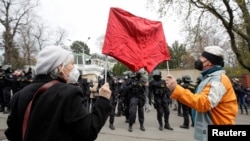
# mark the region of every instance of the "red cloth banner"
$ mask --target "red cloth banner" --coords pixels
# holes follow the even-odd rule
[[[154,21],[150,20],[140,17],[134,15],[120,8],[114,8],[110,8],[110,9],[108,22],[102,50],[102,53],[113,57],[128,67],[130,70],[135,72],[144,67],[147,72],[151,73],[158,64],[164,61],[170,60],[170,55],[164,33],[162,23],[159,21]]]

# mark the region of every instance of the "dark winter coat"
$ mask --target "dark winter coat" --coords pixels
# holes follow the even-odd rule
[[[92,113],[88,113],[83,106],[84,101],[82,95],[82,90],[78,87],[73,85],[67,84],[62,81],[51,87],[35,99],[32,106],[29,120],[26,132],[25,141],[88,141],[97,139],[98,134],[105,123],[111,110],[111,107],[109,103],[109,100],[101,96],[96,102]],[[47,76],[37,76],[32,84],[29,85],[15,94],[11,100],[11,112],[7,119],[7,123],[8,127],[5,132],[7,139],[14,141],[22,141],[22,126],[24,114],[26,108],[29,102],[36,91],[39,88],[44,84],[52,80],[52,79]]]

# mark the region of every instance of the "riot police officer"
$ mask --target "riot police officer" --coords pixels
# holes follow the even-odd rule
[[[90,92],[90,82],[89,84],[87,76],[82,74],[82,71],[79,71],[80,75],[78,79],[78,83],[75,85],[77,85],[81,88],[83,93],[82,94],[84,100],[83,104],[85,109],[86,108],[89,112],[91,110],[90,107],[89,103],[90,104],[89,100]]]
[[[122,90],[122,86],[124,83],[124,81],[120,78],[119,77],[117,83],[118,95],[118,99],[117,112],[116,116],[121,117],[119,116],[124,115],[124,94]]]
[[[144,106],[146,101],[145,90],[145,83],[141,78],[141,74],[142,73],[139,72],[131,74],[131,78],[128,83],[127,88],[128,95],[129,103],[129,126],[128,131],[131,132],[132,132],[132,127],[135,122],[137,110],[138,108],[138,118],[140,126],[140,130],[143,131],[145,131],[144,122]]]
[[[4,83],[3,88],[3,109],[5,110],[2,112],[6,114],[9,113],[10,107],[11,92],[12,88],[12,84],[14,80],[13,77],[12,73],[12,69],[10,65],[5,65],[4,67],[3,65],[4,74],[3,79]]]
[[[124,99],[124,111],[125,119],[125,123],[128,123],[129,121],[129,103],[130,99],[129,98],[130,92],[128,91],[129,85],[129,84],[131,81],[132,78],[133,80],[134,75],[132,71],[127,71],[123,73],[124,75],[124,81],[120,88],[119,92],[122,96]]]
[[[157,118],[159,125],[159,130],[163,130],[163,123],[162,119],[164,115],[164,119],[165,125],[164,123],[164,128],[169,130],[173,130],[169,123],[169,116],[170,112],[168,104],[168,100],[169,98],[170,92],[166,86],[166,84],[165,80],[161,79],[161,72],[157,69],[153,71],[153,81],[152,79],[149,83],[149,100],[150,106],[152,103],[152,97],[154,97],[154,107],[157,111]]]
[[[112,109],[109,116],[109,127],[111,130],[115,130],[114,124],[115,114],[115,110],[117,103],[117,97],[118,93],[117,90],[117,86],[113,78],[113,75],[111,71],[109,70],[107,70],[107,74],[105,74],[105,71],[102,72],[103,78],[98,81],[98,90],[100,89],[103,84],[104,86],[105,80],[105,75],[107,75],[107,80],[106,80],[109,85],[111,92],[110,102],[112,107]]]
[[[192,123],[191,126],[194,126],[194,124],[192,116],[192,109],[186,105],[184,104],[182,104],[183,117],[184,119],[183,125],[180,126],[180,128],[189,129],[189,125],[190,121],[189,117],[190,115]],[[192,92],[194,93],[195,87],[193,84],[191,84],[192,81],[190,76],[188,75],[186,75],[182,77],[182,80],[183,84],[181,86],[186,89],[188,89]]]

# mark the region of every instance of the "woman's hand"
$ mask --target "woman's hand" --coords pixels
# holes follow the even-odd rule
[[[110,84],[106,83],[99,89],[99,96],[102,96],[108,99],[110,99],[111,95],[111,91],[109,87],[109,85]]]

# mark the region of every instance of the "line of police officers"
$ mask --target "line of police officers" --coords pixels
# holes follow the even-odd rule
[[[117,115],[118,116],[124,115],[126,119],[125,122],[128,123],[128,131],[131,132],[133,131],[133,125],[137,117],[136,114],[138,110],[138,119],[140,126],[140,131],[145,131],[144,122],[144,107],[146,103],[147,97],[148,96],[149,100],[149,104],[152,104],[152,101],[154,101],[154,106],[157,111],[157,119],[159,123],[159,129],[163,131],[163,126],[162,117],[164,117],[164,128],[169,130],[173,130],[169,123],[169,114],[170,114],[168,101],[170,101],[169,94],[170,93],[165,84],[165,80],[161,79],[161,73],[158,69],[153,72],[153,79],[149,83],[148,89],[149,90],[147,95],[147,80],[143,76],[144,71],[139,71],[135,73],[130,71],[124,72],[124,81],[120,81],[118,78],[114,80],[111,72],[107,70],[107,82],[109,82],[110,87],[112,91],[111,105],[113,106],[113,110],[110,114],[109,127],[113,130],[115,129],[114,124],[116,105],[118,110]],[[102,85],[104,82],[104,78],[99,81],[99,85]],[[151,99],[154,98],[154,100]]]
[[[0,112],[2,112],[5,114],[9,113],[11,95],[29,84],[33,81],[32,68],[30,67],[25,68],[21,70],[22,69],[17,70],[13,72],[11,66],[9,65],[3,65],[5,66],[0,66]]]
[[[170,115],[169,105],[170,97],[169,99],[170,92],[166,86],[165,81],[161,77],[161,72],[157,69],[152,72],[153,79],[149,82],[147,87],[147,81],[143,75],[145,72],[141,70],[135,73],[131,71],[124,72],[124,78],[114,78],[111,71],[107,70],[107,80],[106,80],[109,84],[112,94],[110,101],[113,108],[110,114],[109,121],[109,129],[115,130],[114,122],[115,120],[115,115],[119,116],[124,115],[125,117],[125,122],[128,123],[128,131],[131,132],[133,131],[133,124],[135,123],[137,110],[138,110],[138,119],[140,126],[140,131],[145,131],[144,122],[144,107],[148,97],[149,105],[154,104],[153,105],[157,112],[157,118],[159,125],[159,130],[163,130],[163,128],[170,130],[173,130],[169,123],[169,113]],[[21,89],[29,84],[33,81],[32,69],[28,68],[20,71],[16,73],[13,73],[11,67],[7,65],[0,68],[0,112],[9,113],[9,103],[11,96],[11,90],[13,94],[17,91]],[[104,70],[102,74],[103,78],[98,80],[97,88],[95,91],[95,97],[91,96],[91,91],[94,86],[93,82],[88,82],[87,78],[83,78],[80,75],[77,85],[82,88],[83,92],[83,96],[85,99],[85,106],[91,112],[91,108],[94,103],[95,99],[98,98],[98,90],[105,82],[105,75]],[[188,128],[189,121],[186,116],[189,112],[185,112],[185,108],[183,105],[184,122],[183,127]],[[190,86],[184,83],[184,87]],[[116,109],[118,110],[117,114],[115,113]],[[187,80],[188,83],[192,81]]]

